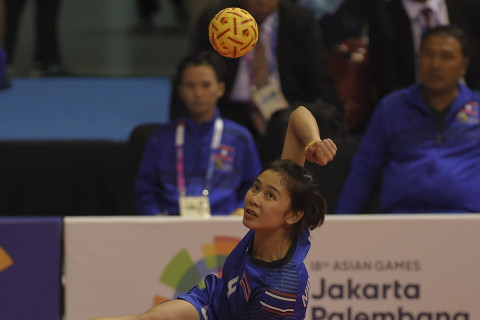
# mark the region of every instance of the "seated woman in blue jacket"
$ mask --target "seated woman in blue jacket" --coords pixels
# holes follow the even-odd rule
[[[167,214],[172,215],[229,215],[243,212],[243,197],[261,169],[258,153],[252,136],[246,128],[221,116],[217,107],[217,100],[224,95],[225,87],[223,80],[224,67],[217,54],[208,51],[186,57],[179,64],[174,84],[189,111],[179,120],[174,120],[158,127],[146,145],[136,181],[135,198],[137,213],[143,215]]]

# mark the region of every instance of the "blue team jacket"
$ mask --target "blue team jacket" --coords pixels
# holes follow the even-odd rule
[[[216,164],[209,196],[212,215],[226,215],[243,206],[244,195],[259,173],[261,169],[260,161],[254,141],[247,129],[227,119],[224,119],[224,128],[219,149],[216,155]],[[137,214],[150,215],[160,213],[179,215],[177,181],[175,138],[175,134],[178,121],[173,121],[169,123],[160,125],[149,140],[146,145],[136,182],[135,197]],[[213,133],[214,122],[219,115],[218,109],[213,120],[208,122],[198,123],[186,115],[185,120],[185,133],[184,160],[187,195],[197,196],[201,195],[204,187],[208,161],[210,154],[210,146]]]
[[[244,319],[267,320],[277,319],[288,320],[304,319],[308,305],[309,287],[309,274],[304,264],[304,260],[310,248],[309,232],[300,233],[295,244],[290,249],[284,258],[271,262],[262,261],[254,258],[250,254],[254,239],[254,231],[250,230],[229,255],[225,261],[221,279],[215,275],[208,275],[205,279],[205,288],[195,287],[187,293],[181,294],[179,298],[190,302],[198,310],[201,320],[239,320]]]
[[[432,112],[427,106],[420,92],[420,85],[416,84],[393,93],[381,101],[376,110],[366,131],[359,149],[352,162],[351,169],[338,200],[337,213],[361,213],[377,179],[381,176],[380,212],[417,213],[480,212],[480,132],[479,113],[480,93],[471,90],[463,85],[459,84],[459,94],[453,102],[443,122],[436,121]]]

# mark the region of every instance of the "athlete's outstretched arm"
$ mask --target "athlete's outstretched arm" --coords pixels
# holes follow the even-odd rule
[[[300,106],[291,113],[289,120],[286,134],[281,158],[292,160],[303,167],[306,159],[319,165],[324,166],[335,157],[337,148],[334,142],[328,138],[321,140],[320,133],[316,120],[309,110],[302,106]]]
[[[141,314],[128,316],[112,317],[102,317],[91,319],[92,320],[200,320],[200,317],[196,308],[190,303],[184,300],[178,299],[174,299],[162,303]]]

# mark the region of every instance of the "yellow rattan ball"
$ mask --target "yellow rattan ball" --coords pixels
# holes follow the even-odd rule
[[[239,8],[232,7],[219,11],[211,21],[209,27],[209,39],[214,49],[220,54],[226,57],[233,58],[237,58],[242,56],[249,52],[255,45],[258,39],[258,27],[256,22],[252,16],[246,10]]]

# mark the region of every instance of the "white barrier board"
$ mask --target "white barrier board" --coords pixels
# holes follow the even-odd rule
[[[312,247],[305,263],[310,273],[311,288],[307,320],[453,320],[480,319],[480,253],[477,247],[480,242],[480,215],[365,215],[361,216],[328,216],[324,226],[312,232]],[[65,262],[66,284],[65,298],[66,320],[83,320],[102,315],[125,315],[144,311],[159,301],[172,298],[196,284],[208,273],[218,273],[228,252],[247,231],[239,218],[184,219],[175,217],[65,217]]]

